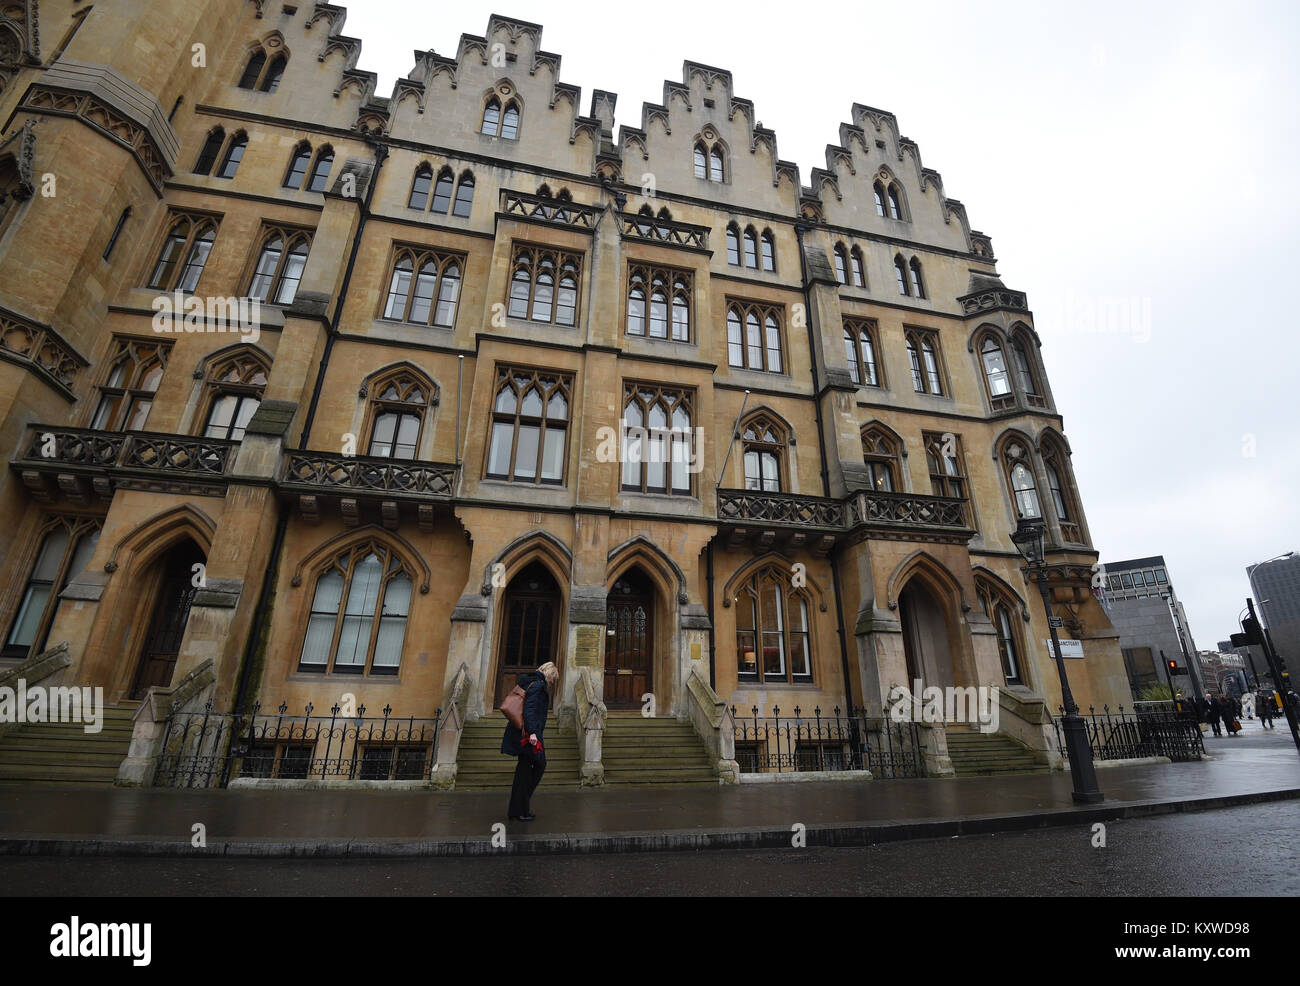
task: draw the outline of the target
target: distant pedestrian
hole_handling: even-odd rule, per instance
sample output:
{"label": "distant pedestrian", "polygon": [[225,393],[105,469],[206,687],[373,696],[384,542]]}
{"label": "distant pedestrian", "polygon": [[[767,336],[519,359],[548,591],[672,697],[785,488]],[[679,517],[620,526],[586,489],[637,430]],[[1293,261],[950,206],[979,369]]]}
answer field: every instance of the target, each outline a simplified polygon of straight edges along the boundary
{"label": "distant pedestrian", "polygon": [[1274,715],[1274,703],[1272,695],[1266,692],[1261,691],[1257,697],[1256,707],[1262,728],[1269,729],[1275,728],[1273,721]]}
{"label": "distant pedestrian", "polygon": [[1205,721],[1209,723],[1215,736],[1222,736],[1220,725],[1222,712],[1216,696],[1212,695],[1207,695],[1203,704],[1203,710]]}
{"label": "distant pedestrian", "polygon": [[518,758],[511,791],[508,813],[509,820],[532,821],[536,816],[531,812],[530,801],[545,771],[546,765],[543,738],[550,701],[549,689],[553,688],[559,676],[557,665],[549,662],[540,666],[536,672],[525,672],[517,677],[516,685],[524,689],[523,718],[524,727],[522,731],[511,723],[507,725],[501,745],[501,752]]}
{"label": "distant pedestrian", "polygon": [[1239,706],[1236,699],[1220,692],[1218,699],[1221,709],[1223,724],[1226,734],[1230,737],[1234,737],[1241,729],[1238,718]]}

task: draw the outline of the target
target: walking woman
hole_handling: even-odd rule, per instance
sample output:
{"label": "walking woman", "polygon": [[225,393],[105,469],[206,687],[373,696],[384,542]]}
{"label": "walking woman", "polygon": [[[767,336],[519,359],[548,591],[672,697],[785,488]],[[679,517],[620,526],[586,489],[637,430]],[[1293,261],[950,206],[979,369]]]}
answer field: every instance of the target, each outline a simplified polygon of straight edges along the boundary
{"label": "walking woman", "polygon": [[522,732],[512,724],[507,725],[501,745],[501,753],[518,757],[510,798],[508,816],[510,820],[532,821],[535,817],[530,808],[530,800],[544,773],[546,766],[543,737],[550,701],[549,691],[558,679],[558,667],[553,663],[549,662],[540,666],[536,672],[526,672],[518,676],[515,684],[525,690],[523,714],[524,726]]}

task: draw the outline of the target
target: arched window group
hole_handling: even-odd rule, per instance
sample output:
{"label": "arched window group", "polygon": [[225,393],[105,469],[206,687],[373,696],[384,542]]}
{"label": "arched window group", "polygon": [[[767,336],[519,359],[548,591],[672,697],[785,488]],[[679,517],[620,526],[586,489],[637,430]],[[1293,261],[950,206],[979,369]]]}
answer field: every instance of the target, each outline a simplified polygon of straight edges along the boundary
{"label": "arched window group", "polygon": [[1035,344],[1023,325],[1017,325],[1007,337],[989,326],[976,339],[976,346],[992,410],[1003,410],[1015,406],[1017,395],[1029,407],[1045,407],[1046,403],[1030,353]]}
{"label": "arched window group", "polygon": [[961,499],[967,499],[968,490],[960,437],[952,433],[941,433],[923,432],[922,438],[925,449],[931,485],[931,493],[936,496]]}
{"label": "arched window group", "polygon": [[366,454],[372,457],[411,460],[417,457],[423,424],[432,399],[433,385],[428,379],[408,368],[402,367],[379,376],[366,386],[369,398]]}
{"label": "arched window group", "polygon": [[285,227],[269,227],[264,229],[257,261],[247,293],[248,297],[276,304],[291,304],[295,298],[311,245],[311,231]]}
{"label": "arched window group", "polygon": [[851,249],[846,248],[843,243],[836,243],[833,250],[833,257],[837,282],[845,286],[866,287],[864,261],[862,252],[859,247],[855,246]]}
{"label": "arched window group", "polygon": [[890,177],[882,176],[873,183],[873,192],[876,209],[879,216],[903,221],[906,217],[901,189],[898,183]]}
{"label": "arched window group", "polygon": [[877,492],[900,492],[901,460],[901,444],[891,431],[879,425],[868,425],[861,434],[863,452],[868,487]]}
{"label": "arched window group", "polygon": [[738,676],[739,680],[771,684],[811,682],[812,674],[810,602],[806,592],[793,587],[789,574],[777,566],[766,566],[754,573],[735,590],[733,604],[736,619]]}
{"label": "arched window group", "polygon": [[295,147],[282,187],[315,192],[325,191],[334,158],[334,152],[329,145],[322,146],[313,156],[311,145],[305,141]]}
{"label": "arched window group", "polygon": [[248,423],[259,406],[265,389],[271,364],[264,354],[250,346],[244,346],[210,362],[204,373],[207,405],[203,433],[204,437],[235,441],[242,440]]}
{"label": "arched window group", "polygon": [[482,134],[512,140],[517,140],[520,120],[520,106],[517,100],[511,97],[503,98],[494,94],[486,101],[480,130]]}
{"label": "arched window group", "polygon": [[783,486],[784,462],[788,445],[785,427],[764,413],[749,416],[742,424],[740,430],[743,450],[744,489],[765,492],[782,492]]}
{"label": "arched window group", "polygon": [[458,255],[441,253],[410,247],[399,249],[394,256],[382,318],[418,324],[454,328],[465,258]]}
{"label": "arched window group", "polygon": [[102,523],[100,519],[58,515],[46,521],[38,534],[39,544],[20,600],[1,652],[7,658],[25,658],[44,649],[51,625],[60,604],[59,597],[70,581],[84,571],[97,546]]}
{"label": "arched window group", "polygon": [[1018,516],[1028,519],[1042,518],[1043,514],[1028,443],[1017,437],[1003,442],[999,453],[1007,480],[1010,493]]}
{"label": "arched window group", "polygon": [[509,317],[568,326],[575,326],[578,306],[578,289],[581,273],[581,257],[576,254],[520,244],[514,250],[508,308]]}
{"label": "arched window group", "polygon": [[770,272],[775,272],[775,242],[771,230],[766,229],[760,234],[750,225],[742,232],[736,223],[731,223],[726,230],[727,256],[729,265],[747,267],[751,269],[760,269]]}
{"label": "arched window group", "polygon": [[623,434],[624,450],[621,489],[631,492],[689,495],[692,491],[691,477],[699,450],[694,445],[692,397],[683,390],[646,384],[627,384],[624,394]]}
{"label": "arched window group", "polygon": [[486,473],[486,477],[508,481],[561,485],[564,481],[568,431],[572,404],[573,378],[568,375],[529,369],[502,366],[498,368]]}
{"label": "arched window group", "polygon": [[237,131],[227,142],[224,129],[219,126],[209,132],[193,170],[194,174],[230,179],[235,176],[248,142],[248,136],[243,130]]}
{"label": "arched window group", "polygon": [[149,279],[148,287],[164,291],[180,290],[184,292],[194,292],[215,241],[217,222],[214,218],[199,214],[173,213],[160,252]]}
{"label": "arched window group", "polygon": [[470,215],[473,199],[475,183],[473,173],[469,170],[463,171],[457,184],[453,171],[448,165],[439,170],[435,183],[432,167],[426,163],[416,167],[407,207],[439,214],[449,214],[463,219]]}
{"label": "arched window group", "polygon": [[268,57],[266,50],[259,46],[250,55],[238,84],[240,88],[270,93],[276,91],[281,81],[288,59],[283,51]]}
{"label": "arched window group", "polygon": [[634,264],[629,269],[626,331],[628,335],[687,342],[691,340],[691,290],[692,280],[690,272]]}
{"label": "arched window group", "polygon": [[912,377],[914,392],[940,396],[945,393],[942,368],[938,353],[939,345],[937,334],[932,332],[918,329],[908,329],[905,333],[905,337]]}
{"label": "arched window group", "polygon": [[884,386],[879,360],[875,324],[870,322],[854,319],[844,319],[843,336],[846,358],[851,378],[856,385],[878,387]]}
{"label": "arched window group", "polygon": [[755,303],[733,302],[728,305],[726,318],[727,322],[729,366],[775,373],[783,373],[783,354],[781,332],[781,320],[777,307]]}
{"label": "arched window group", "polygon": [[171,344],[124,337],[115,340],[115,346],[104,381],[99,388],[99,400],[88,425],[91,429],[109,431],[133,431],[143,429],[166,364]]}
{"label": "arched window group", "polygon": [[720,140],[701,137],[694,142],[693,155],[694,174],[696,178],[720,183],[725,181],[725,148]]}
{"label": "arched window group", "polygon": [[905,261],[900,253],[893,258],[897,284],[900,295],[925,299],[927,295],[921,264],[918,258],[914,257],[909,261]]}
{"label": "arched window group", "polygon": [[336,554],[317,574],[299,665],[299,671],[392,675],[399,670],[412,593],[413,571],[397,553],[379,540],[363,541]]}

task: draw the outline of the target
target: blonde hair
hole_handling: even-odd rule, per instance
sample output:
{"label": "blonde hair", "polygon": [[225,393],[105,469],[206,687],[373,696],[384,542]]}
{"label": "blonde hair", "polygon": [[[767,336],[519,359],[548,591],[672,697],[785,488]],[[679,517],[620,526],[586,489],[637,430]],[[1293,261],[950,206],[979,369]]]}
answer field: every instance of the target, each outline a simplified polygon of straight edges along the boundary
{"label": "blonde hair", "polygon": [[559,671],[557,666],[552,662],[548,662],[541,665],[537,668],[537,672],[543,676],[549,683],[553,683],[559,676]]}

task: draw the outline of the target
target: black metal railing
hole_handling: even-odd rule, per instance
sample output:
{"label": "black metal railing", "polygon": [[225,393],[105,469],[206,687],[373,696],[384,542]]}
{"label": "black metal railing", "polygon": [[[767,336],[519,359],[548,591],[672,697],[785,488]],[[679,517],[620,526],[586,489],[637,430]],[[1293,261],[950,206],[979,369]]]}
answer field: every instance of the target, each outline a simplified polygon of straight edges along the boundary
{"label": "black metal railing", "polygon": [[832,716],[823,716],[818,706],[811,717],[804,717],[799,707],[794,708],[794,716],[782,716],[778,706],[773,706],[771,716],[760,716],[758,707],[754,706],[749,717],[740,716],[733,705],[735,754],[742,773],[751,773],[868,770],[877,778],[912,778],[923,776],[923,761],[919,727],[915,722],[897,722],[886,716],[870,716],[865,709],[854,709],[846,715],[837,707]]}
{"label": "black metal railing", "polygon": [[222,787],[235,777],[296,780],[430,780],[435,763],[442,711],[439,707],[432,717],[393,717],[391,706],[385,706],[380,717],[365,717],[365,706],[357,707],[355,716],[344,716],[336,703],[326,715],[313,715],[314,706],[308,702],[302,714],[291,715],[283,702],[275,712],[262,713],[259,704],[249,714],[215,713],[209,700],[202,712],[174,713],[169,719],[154,781],[156,787]]}
{"label": "black metal railing", "polygon": [[[1083,717],[1094,760],[1115,760],[1151,757],[1167,757],[1176,763],[1199,759],[1205,753],[1198,721],[1194,713],[1179,711],[1166,703],[1144,703],[1142,707],[1127,713],[1121,705],[1115,712],[1105,705],[1100,713],[1092,706]],[[1065,710],[1059,709],[1059,715],[1054,718],[1059,749],[1066,749],[1062,718]]]}

